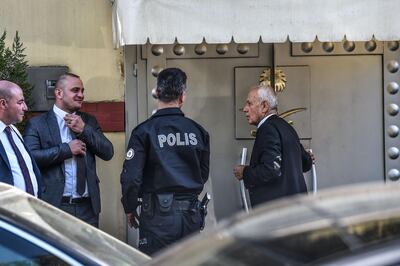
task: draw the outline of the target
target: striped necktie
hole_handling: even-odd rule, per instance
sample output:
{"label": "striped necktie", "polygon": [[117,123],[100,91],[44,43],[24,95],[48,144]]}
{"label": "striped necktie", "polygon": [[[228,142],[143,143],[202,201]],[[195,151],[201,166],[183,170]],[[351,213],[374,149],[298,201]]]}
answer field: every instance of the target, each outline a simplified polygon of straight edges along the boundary
{"label": "striped necktie", "polygon": [[30,194],[34,195],[33,187],[31,179],[28,168],[25,161],[12,136],[11,128],[8,125],[5,129],[6,134],[9,141],[15,154],[23,176],[25,184],[26,192]]}

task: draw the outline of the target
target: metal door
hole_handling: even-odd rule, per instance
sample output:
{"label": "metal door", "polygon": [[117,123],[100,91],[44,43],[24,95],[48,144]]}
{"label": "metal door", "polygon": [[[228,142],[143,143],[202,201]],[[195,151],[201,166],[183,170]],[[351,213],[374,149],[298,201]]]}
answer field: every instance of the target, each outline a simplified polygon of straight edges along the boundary
{"label": "metal door", "polygon": [[359,182],[378,180],[384,180],[383,114],[382,55],[383,47],[382,43],[375,43],[374,50],[369,51],[360,43],[355,43],[352,51],[347,51],[341,43],[331,43],[293,44],[289,42],[275,45],[275,56],[276,68],[304,65],[310,69],[310,115],[311,125],[310,146],[313,150],[317,158],[317,170],[320,188]]}

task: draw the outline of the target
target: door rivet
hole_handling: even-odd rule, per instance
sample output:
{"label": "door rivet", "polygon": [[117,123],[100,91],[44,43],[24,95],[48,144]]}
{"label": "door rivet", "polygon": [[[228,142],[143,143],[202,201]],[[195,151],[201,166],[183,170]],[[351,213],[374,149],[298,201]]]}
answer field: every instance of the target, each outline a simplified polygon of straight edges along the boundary
{"label": "door rivet", "polygon": [[163,54],[164,50],[162,46],[160,45],[153,45],[151,49],[151,50],[153,54],[153,55],[157,56],[161,56],[159,55]]}
{"label": "door rivet", "polygon": [[311,52],[313,48],[313,44],[310,42],[304,42],[301,44],[301,48],[303,52],[307,53]]}
{"label": "door rivet", "polygon": [[395,60],[391,60],[391,62],[390,60],[387,66],[388,71],[389,69],[389,72],[394,73],[398,71],[399,67],[399,63]]}

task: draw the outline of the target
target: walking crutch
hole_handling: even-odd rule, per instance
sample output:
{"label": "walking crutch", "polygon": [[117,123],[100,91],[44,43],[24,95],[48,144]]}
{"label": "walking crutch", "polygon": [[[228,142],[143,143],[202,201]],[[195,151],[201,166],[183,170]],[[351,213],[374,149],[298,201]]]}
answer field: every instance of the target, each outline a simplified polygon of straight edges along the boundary
{"label": "walking crutch", "polygon": [[[244,208],[247,213],[249,212],[249,206],[247,200],[246,193],[245,189],[244,182],[243,180],[240,180],[240,190],[242,201]],[[247,152],[247,148],[242,148],[241,159],[241,165],[245,165],[246,163]]]}
{"label": "walking crutch", "polygon": [[[314,160],[312,163],[312,173],[313,189],[313,194],[316,194],[317,192],[317,185],[318,187],[317,180],[316,168]],[[312,149],[309,149],[311,153],[312,153]]]}

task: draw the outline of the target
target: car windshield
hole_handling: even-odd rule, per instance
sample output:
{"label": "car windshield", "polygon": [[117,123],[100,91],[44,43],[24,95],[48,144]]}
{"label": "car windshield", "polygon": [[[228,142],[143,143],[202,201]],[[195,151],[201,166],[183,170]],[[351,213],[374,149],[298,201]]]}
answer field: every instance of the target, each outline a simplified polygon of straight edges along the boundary
{"label": "car windshield", "polygon": [[31,229],[37,236],[46,240],[50,240],[63,246],[100,261],[106,262],[112,265],[141,265],[150,258],[135,249],[95,228],[57,209],[42,201],[40,201],[32,197],[28,197],[21,193],[15,193],[14,188],[8,191],[0,191],[0,213],[5,217],[11,217],[15,221],[17,225],[24,226]]}
{"label": "car windshield", "polygon": [[381,219],[359,223],[354,225],[344,226],[335,226],[308,231],[290,235],[274,239],[269,239],[239,238],[224,247],[212,256],[209,257],[204,261],[198,264],[203,266],[210,265],[283,265],[312,264],[330,261],[331,258],[337,259],[363,250],[372,249],[376,246],[388,244],[392,241],[398,241],[400,234],[400,217],[396,217],[383,220]]}

